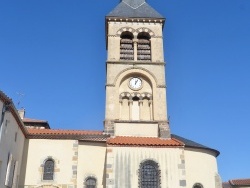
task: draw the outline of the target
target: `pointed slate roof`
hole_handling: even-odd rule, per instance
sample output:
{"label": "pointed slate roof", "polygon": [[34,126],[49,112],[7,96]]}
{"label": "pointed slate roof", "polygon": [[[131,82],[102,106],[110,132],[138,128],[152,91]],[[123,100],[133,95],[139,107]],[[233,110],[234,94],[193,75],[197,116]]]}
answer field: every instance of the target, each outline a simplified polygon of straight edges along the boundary
{"label": "pointed slate roof", "polygon": [[106,16],[109,17],[113,17],[132,18],[154,18],[163,19],[165,18],[149,5],[146,2],[146,0],[121,0],[121,2]]}

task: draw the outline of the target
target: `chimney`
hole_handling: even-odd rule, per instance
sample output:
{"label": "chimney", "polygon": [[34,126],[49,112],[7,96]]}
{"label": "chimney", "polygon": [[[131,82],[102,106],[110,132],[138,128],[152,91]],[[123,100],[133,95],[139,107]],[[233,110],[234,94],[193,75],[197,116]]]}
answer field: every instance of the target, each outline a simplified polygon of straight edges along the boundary
{"label": "chimney", "polygon": [[21,119],[23,119],[25,116],[25,109],[23,108],[21,109],[20,110],[19,108],[18,113]]}

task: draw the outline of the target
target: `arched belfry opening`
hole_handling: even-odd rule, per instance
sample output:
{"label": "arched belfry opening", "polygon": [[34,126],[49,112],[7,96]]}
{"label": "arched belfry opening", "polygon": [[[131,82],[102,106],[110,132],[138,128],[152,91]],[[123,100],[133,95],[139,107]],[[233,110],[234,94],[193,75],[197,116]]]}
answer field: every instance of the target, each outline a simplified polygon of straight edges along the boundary
{"label": "arched belfry opening", "polygon": [[121,94],[120,95],[120,120],[129,120],[130,118],[130,94],[128,93],[123,93]]}
{"label": "arched belfry opening", "polygon": [[137,60],[140,61],[151,61],[151,43],[150,38],[151,38],[149,34],[150,33],[144,32],[140,32],[142,33],[139,33],[137,37],[138,41],[137,46]]}
{"label": "arched belfry opening", "polygon": [[134,37],[132,33],[128,31],[126,31],[122,33],[120,37],[121,37],[120,42],[120,60],[134,60],[134,50],[133,39]]}
{"label": "arched belfry opening", "polygon": [[140,109],[139,104],[140,98],[138,96],[134,96],[132,99],[131,115],[131,120],[140,120]]}

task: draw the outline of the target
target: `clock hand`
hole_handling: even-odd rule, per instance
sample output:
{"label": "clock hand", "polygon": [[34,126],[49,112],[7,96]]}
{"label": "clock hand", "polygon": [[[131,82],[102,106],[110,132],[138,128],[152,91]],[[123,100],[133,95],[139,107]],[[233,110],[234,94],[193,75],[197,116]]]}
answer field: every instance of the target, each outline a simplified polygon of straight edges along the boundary
{"label": "clock hand", "polygon": [[135,86],[136,84],[138,81],[139,80],[135,80]]}

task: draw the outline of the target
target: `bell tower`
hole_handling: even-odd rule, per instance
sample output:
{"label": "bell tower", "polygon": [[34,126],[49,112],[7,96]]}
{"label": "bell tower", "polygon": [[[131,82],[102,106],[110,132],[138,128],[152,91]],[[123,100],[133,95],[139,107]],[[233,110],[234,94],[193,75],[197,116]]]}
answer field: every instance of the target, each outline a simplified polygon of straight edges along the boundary
{"label": "bell tower", "polygon": [[165,23],[165,18],[147,4],[146,0],[121,0],[119,4],[106,17],[106,42],[107,50],[106,73],[106,103],[104,127],[106,133],[115,136],[159,137],[167,139],[171,137],[167,117],[166,85],[165,80],[165,67],[163,45],[163,35],[162,31]]}

